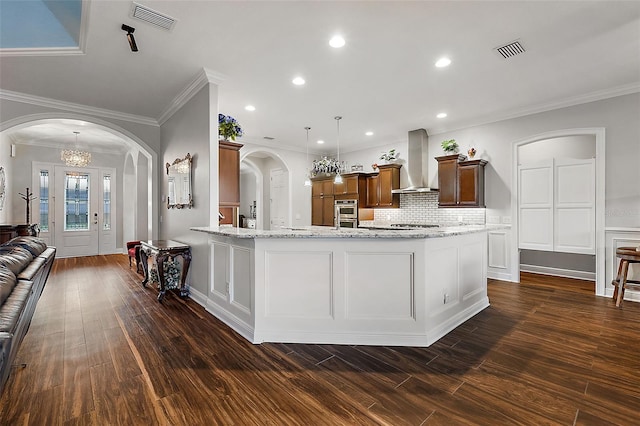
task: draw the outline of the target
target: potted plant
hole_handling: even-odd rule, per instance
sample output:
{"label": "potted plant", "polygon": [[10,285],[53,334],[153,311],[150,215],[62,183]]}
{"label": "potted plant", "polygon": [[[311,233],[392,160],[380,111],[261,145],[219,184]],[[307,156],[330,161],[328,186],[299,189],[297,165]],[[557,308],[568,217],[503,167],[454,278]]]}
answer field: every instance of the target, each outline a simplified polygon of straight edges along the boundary
{"label": "potted plant", "polygon": [[230,116],[226,116],[223,114],[219,114],[218,120],[219,126],[219,134],[223,140],[230,140],[235,141],[236,137],[241,137],[243,134],[242,128],[236,120],[236,119]]}
{"label": "potted plant", "polygon": [[390,149],[389,151],[383,152],[381,154],[379,158],[380,160],[384,160],[385,162],[390,163],[394,161],[398,158],[399,154],[395,149]]}
{"label": "potted plant", "polygon": [[447,154],[454,154],[458,152],[459,148],[459,147],[455,139],[452,139],[448,140],[444,140],[441,144],[443,151]]}

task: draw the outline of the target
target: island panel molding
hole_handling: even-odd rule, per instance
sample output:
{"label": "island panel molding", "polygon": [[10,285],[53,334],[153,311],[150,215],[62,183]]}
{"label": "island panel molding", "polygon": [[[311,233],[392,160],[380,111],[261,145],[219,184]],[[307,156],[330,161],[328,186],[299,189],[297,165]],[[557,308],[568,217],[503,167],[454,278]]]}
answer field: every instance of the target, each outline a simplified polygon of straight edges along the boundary
{"label": "island panel molding", "polygon": [[[487,226],[467,226],[425,231],[336,230],[324,227],[312,227],[308,230],[285,230],[265,231],[238,229],[191,228],[209,234],[212,274],[206,309],[253,343],[272,342],[286,342],[331,344],[428,346],[489,305],[486,289],[487,275]],[[243,294],[242,308],[246,308],[246,296],[250,295],[250,312],[233,304],[234,294]]]}

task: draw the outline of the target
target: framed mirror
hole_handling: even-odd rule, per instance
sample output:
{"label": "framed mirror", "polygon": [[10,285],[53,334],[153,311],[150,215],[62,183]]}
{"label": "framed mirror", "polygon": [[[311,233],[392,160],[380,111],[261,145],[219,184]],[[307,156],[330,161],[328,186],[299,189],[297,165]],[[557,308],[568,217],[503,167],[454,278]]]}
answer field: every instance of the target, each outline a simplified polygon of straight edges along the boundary
{"label": "framed mirror", "polygon": [[166,162],[168,188],[167,207],[180,209],[185,208],[192,208],[193,204],[191,182],[191,173],[192,157],[188,152],[184,158],[178,158],[171,164]]}

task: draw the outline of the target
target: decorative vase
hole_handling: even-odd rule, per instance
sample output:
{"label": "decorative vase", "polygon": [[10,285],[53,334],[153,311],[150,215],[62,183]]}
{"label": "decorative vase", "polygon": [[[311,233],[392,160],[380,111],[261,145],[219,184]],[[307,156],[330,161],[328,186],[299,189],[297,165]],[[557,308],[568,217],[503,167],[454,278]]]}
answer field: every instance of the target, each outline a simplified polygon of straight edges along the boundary
{"label": "decorative vase", "polygon": [[476,154],[476,149],[473,147],[471,147],[467,152],[470,159],[473,159]]}

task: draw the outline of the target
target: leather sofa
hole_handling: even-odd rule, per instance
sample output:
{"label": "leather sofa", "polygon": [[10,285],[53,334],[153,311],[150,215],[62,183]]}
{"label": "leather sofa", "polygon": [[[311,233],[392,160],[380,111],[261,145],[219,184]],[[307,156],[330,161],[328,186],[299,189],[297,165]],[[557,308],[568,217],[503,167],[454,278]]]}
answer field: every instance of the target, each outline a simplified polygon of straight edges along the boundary
{"label": "leather sofa", "polygon": [[0,395],[9,376],[20,345],[28,329],[38,301],[52,267],[56,252],[55,247],[47,247],[45,241],[36,237],[23,236],[12,239],[0,245]]}

